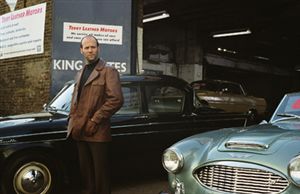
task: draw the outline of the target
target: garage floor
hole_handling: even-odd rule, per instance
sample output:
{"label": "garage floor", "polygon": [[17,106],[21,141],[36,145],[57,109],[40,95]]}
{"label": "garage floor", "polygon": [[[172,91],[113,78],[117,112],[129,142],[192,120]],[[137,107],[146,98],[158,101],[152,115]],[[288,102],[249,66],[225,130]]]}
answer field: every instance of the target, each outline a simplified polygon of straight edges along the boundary
{"label": "garage floor", "polygon": [[168,189],[168,185],[166,180],[161,180],[157,179],[159,180],[146,180],[134,182],[130,182],[126,184],[120,184],[115,186],[112,191],[112,194],[158,194],[162,191],[167,191]]}
{"label": "garage floor", "polygon": [[[113,186],[112,190],[112,194],[158,194],[162,191],[166,192],[167,190],[168,192],[168,184],[166,178],[145,178],[142,180],[130,180],[125,182],[121,182]],[[74,189],[70,188],[63,192],[65,194],[80,194],[78,190],[79,189]]]}

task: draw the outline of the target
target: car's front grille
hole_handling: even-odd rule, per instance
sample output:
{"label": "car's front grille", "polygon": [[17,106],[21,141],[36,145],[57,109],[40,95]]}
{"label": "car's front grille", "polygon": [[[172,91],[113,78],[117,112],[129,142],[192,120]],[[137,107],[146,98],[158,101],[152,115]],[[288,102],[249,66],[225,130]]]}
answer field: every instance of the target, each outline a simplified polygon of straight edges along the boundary
{"label": "car's front grille", "polygon": [[196,176],[201,183],[212,190],[231,193],[242,194],[265,194],[270,193],[275,194],[280,193],[288,187],[289,183],[285,177],[274,171],[261,166],[236,162],[220,162],[215,164],[211,165],[204,166],[195,171]]}

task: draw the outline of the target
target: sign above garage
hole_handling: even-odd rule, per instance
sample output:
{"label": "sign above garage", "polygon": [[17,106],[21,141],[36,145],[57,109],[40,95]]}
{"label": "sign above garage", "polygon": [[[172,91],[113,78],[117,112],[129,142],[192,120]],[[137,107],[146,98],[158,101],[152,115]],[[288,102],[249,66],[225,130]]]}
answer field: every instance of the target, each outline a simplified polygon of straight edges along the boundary
{"label": "sign above garage", "polygon": [[110,25],[99,25],[95,24],[77,23],[73,23],[65,22],[64,25],[64,32],[63,41],[68,42],[80,42],[83,37],[87,35],[92,35],[97,38],[98,42],[101,44],[103,44],[122,45],[122,40],[123,28],[122,26]]}
{"label": "sign above garage", "polygon": [[51,95],[54,95],[64,84],[66,82],[73,79],[78,71],[84,66],[83,57],[80,53],[80,42],[82,38],[87,35],[91,35],[95,36],[100,44],[100,57],[105,61],[107,65],[113,66],[118,70],[120,74],[131,74],[130,69],[131,62],[132,22],[132,0],[115,0],[111,1],[103,0],[78,0],[74,1],[66,0],[55,0],[53,3],[53,31],[52,42],[52,74]]}

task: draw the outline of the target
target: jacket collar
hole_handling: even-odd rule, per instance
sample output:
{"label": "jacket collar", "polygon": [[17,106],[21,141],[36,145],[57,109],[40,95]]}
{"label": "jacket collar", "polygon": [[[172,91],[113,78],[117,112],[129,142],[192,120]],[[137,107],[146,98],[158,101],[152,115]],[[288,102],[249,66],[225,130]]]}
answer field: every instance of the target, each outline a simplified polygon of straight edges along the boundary
{"label": "jacket collar", "polygon": [[102,71],[105,66],[105,60],[104,62],[101,58],[98,63],[96,65],[94,69],[88,79],[85,84],[86,85],[93,81],[95,79],[100,75],[100,71]]}

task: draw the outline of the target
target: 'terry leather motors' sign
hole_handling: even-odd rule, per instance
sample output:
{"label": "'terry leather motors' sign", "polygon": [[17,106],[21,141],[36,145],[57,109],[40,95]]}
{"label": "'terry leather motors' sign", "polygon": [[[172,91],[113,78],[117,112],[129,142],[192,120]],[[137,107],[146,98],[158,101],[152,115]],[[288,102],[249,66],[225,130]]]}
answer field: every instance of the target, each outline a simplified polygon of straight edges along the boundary
{"label": "'terry leather motors' sign", "polygon": [[64,83],[75,78],[76,72],[81,69],[84,64],[82,55],[80,53],[79,43],[82,37],[89,34],[94,36],[99,40],[101,50],[100,57],[105,60],[107,65],[113,66],[122,74],[130,74],[131,57],[132,11],[132,0],[88,0],[55,0],[53,3],[53,32],[52,69],[52,83],[51,94],[53,95],[62,87]]}

